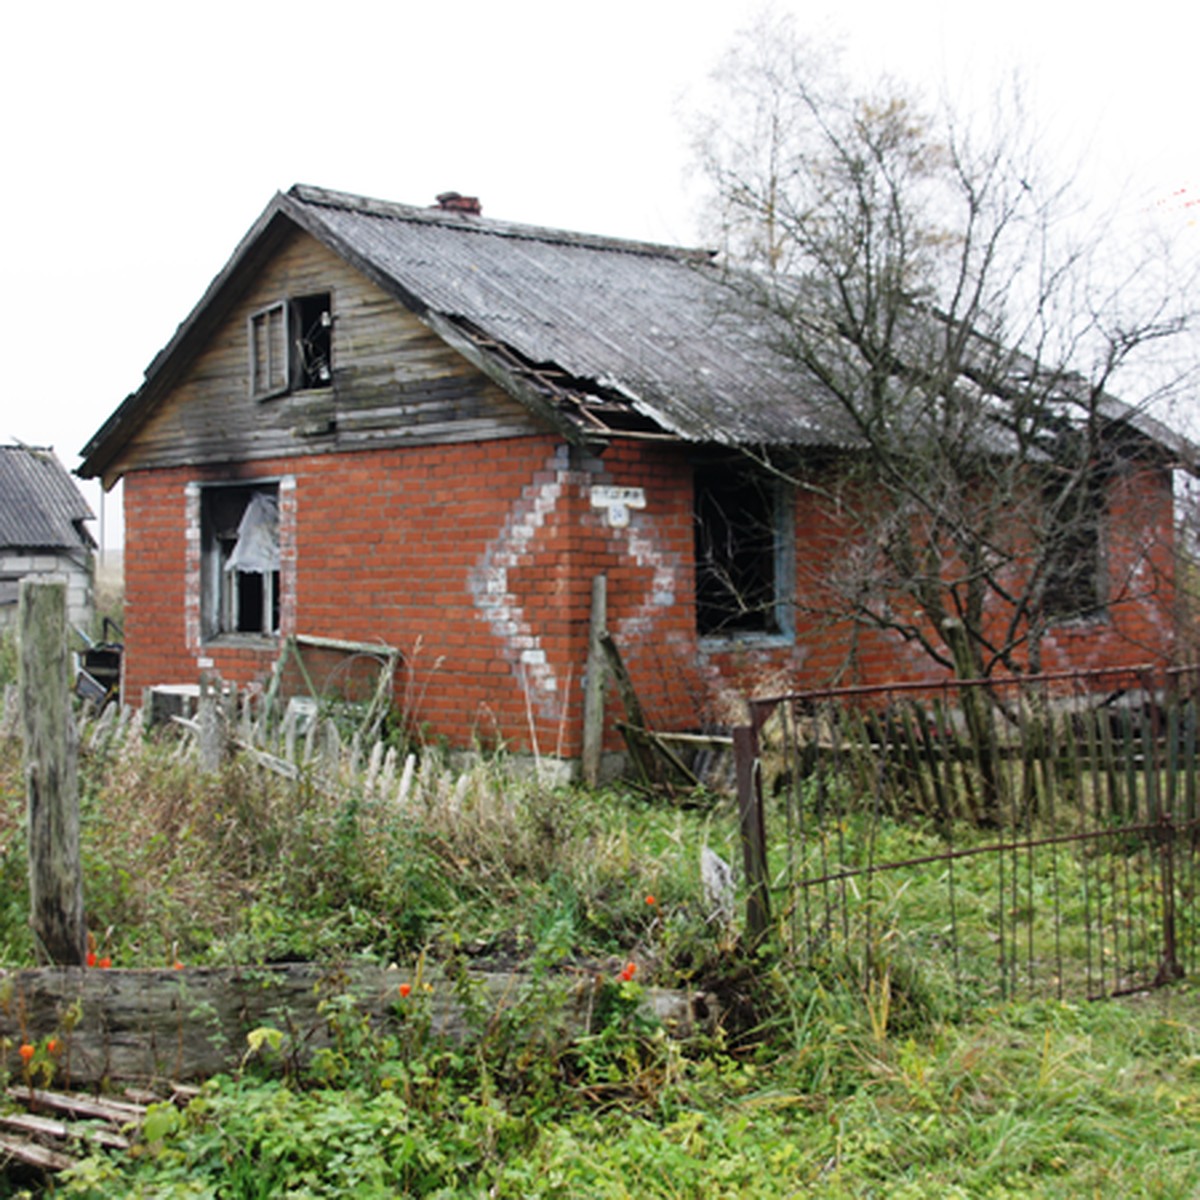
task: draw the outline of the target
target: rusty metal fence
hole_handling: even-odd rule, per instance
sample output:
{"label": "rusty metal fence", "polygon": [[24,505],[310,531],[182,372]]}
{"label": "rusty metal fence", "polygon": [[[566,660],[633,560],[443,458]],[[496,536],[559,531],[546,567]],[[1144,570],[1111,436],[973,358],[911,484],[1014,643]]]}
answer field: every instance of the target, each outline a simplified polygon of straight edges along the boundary
{"label": "rusty metal fence", "polygon": [[1144,668],[989,680],[806,692],[752,702],[750,724],[734,732],[751,938],[775,930],[798,965],[860,973],[865,986],[902,965],[943,980],[967,1001],[1030,995],[1106,997],[1152,988],[1195,971],[1197,953],[1197,705],[1200,671]]}

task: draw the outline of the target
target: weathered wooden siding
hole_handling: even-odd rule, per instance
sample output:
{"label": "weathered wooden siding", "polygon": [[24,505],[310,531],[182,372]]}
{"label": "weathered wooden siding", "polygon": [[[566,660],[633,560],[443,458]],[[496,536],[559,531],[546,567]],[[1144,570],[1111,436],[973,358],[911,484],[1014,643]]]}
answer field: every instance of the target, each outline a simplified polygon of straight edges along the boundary
{"label": "weathered wooden siding", "polygon": [[[309,235],[295,230],[257,276],[163,402],[130,441],[115,465],[116,471],[409,444],[427,444],[515,436],[541,431],[529,412],[452,350],[401,304]],[[333,315],[333,385],[260,400],[250,398],[248,315],[279,299],[330,292]]]}

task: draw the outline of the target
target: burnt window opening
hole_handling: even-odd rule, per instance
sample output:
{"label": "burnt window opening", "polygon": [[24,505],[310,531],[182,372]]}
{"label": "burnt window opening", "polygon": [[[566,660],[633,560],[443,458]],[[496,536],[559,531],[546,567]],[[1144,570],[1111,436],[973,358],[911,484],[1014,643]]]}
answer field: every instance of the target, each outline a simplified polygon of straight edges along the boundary
{"label": "burnt window opening", "polygon": [[780,481],[754,470],[744,458],[697,465],[694,474],[694,538],[696,581],[696,627],[701,636],[733,636],[746,633],[781,634],[788,632],[787,604],[791,535],[790,508],[786,501],[788,491]]}
{"label": "burnt window opening", "polygon": [[294,301],[295,329],[293,348],[295,355],[296,381],[295,386],[302,389],[330,387],[332,382],[332,315],[329,292],[300,298]]}
{"label": "burnt window opening", "polygon": [[1045,619],[1052,623],[1093,618],[1102,614],[1106,606],[1104,556],[1105,474],[1099,470],[1091,473],[1066,495],[1051,483],[1043,489],[1045,516],[1043,559],[1045,576],[1042,594],[1042,609]]}
{"label": "burnt window opening", "polygon": [[293,390],[332,387],[332,334],[333,322],[330,293],[325,292],[277,302],[252,314],[249,320],[250,391],[253,399],[264,399]]}
{"label": "burnt window opening", "polygon": [[203,637],[210,639],[230,634],[273,636],[279,632],[281,600],[280,587],[279,515],[278,485],[216,485],[201,490],[201,616]]}

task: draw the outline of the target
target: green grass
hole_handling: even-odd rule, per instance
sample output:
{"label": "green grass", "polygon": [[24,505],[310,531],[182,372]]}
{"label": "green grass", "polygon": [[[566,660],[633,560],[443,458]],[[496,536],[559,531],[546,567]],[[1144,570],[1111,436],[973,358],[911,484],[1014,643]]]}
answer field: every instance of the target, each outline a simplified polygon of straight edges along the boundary
{"label": "green grass", "polygon": [[[462,1045],[438,1042],[416,1017],[396,1035],[379,1036],[345,1004],[330,1005],[337,1047],[301,1074],[253,1055],[242,1073],[212,1080],[185,1112],[157,1111],[135,1156],[96,1153],[56,1186],[56,1194],[82,1196],[788,1197],[1195,1196],[1200,1184],[1200,996],[1189,983],[1125,1001],[961,1001],[924,930],[944,922],[944,872],[933,869],[889,882],[875,910],[875,964],[864,988],[863,961],[846,947],[806,971],[772,945],[756,956],[738,950],[733,931],[706,923],[697,864],[704,843],[735,861],[736,816],[729,806],[691,812],[649,804],[628,793],[551,789],[516,780],[500,760],[456,776],[429,754],[405,803],[356,782],[328,788],[313,776],[294,787],[240,761],[207,779],[174,746],[132,739],[122,746],[88,743],[81,770],[88,926],[118,965],[161,964],[174,955],[191,964],[364,954],[405,963],[419,956],[525,966],[536,983],[503,1022],[476,1011],[475,1036]],[[8,967],[29,965],[19,752],[13,741],[0,744],[0,959]],[[637,999],[645,982],[716,991],[726,1016],[711,1033],[681,1046],[638,1016]],[[561,968],[596,969],[608,979],[600,1019],[590,1036],[569,1038],[557,1022]],[[962,870],[958,895],[965,921],[984,922],[995,902],[991,881]],[[891,821],[877,831],[879,853],[920,853],[930,834]],[[640,964],[634,982],[617,981],[615,968],[629,958]],[[5,1176],[0,1195],[19,1194]]]}
{"label": "green grass", "polygon": [[[734,1055],[714,1044],[678,1052],[652,1037],[625,1034],[586,1070],[577,1057],[553,1079],[494,1077],[479,1056],[427,1046],[406,1059],[412,1088],[391,1078],[367,1087],[356,1068],[320,1084],[229,1078],[217,1079],[136,1161],[94,1156],[62,1188],[65,1195],[226,1196],[290,1195],[323,1196],[694,1197],[1193,1196],[1200,1181],[1200,1071],[1193,996],[1180,993],[1148,1004],[1008,1005],[975,1019],[900,1038],[873,1038],[848,997],[816,993],[794,997],[804,1017],[790,1037],[781,1020],[754,1050]],[[595,1086],[602,1067],[612,1086]]]}

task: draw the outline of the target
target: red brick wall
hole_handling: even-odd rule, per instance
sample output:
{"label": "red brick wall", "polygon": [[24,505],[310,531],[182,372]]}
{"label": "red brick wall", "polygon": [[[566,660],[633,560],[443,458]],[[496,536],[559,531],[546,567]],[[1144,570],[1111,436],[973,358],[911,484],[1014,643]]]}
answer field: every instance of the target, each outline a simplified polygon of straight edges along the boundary
{"label": "red brick wall", "polygon": [[[238,467],[239,478],[294,478],[294,494],[281,490],[285,516],[294,495],[294,527],[281,529],[286,576],[294,554],[295,588],[285,585],[284,631],[394,644],[407,656],[396,696],[412,718],[461,745],[474,738],[526,748],[534,736],[542,753],[578,754],[592,577],[602,571],[608,578],[608,624],[623,652],[649,719],[660,728],[692,728],[735,718],[741,697],[830,683],[930,677],[923,655],[883,635],[860,633],[799,612],[795,639],[767,645],[698,643],[694,625],[691,469],[685,450],[651,443],[617,443],[598,457],[568,451],[548,436],[268,460]],[[196,544],[188,547],[189,484],[230,480],[232,469],[189,468],[132,472],[126,478],[126,694],[135,701],[150,683],[194,682],[204,661],[242,685],[267,678],[277,650],[199,642]],[[1108,547],[1111,573],[1122,582],[1106,621],[1055,631],[1046,644],[1046,667],[1140,662],[1170,652],[1170,480],[1148,473],[1122,482],[1111,503],[1114,530],[1126,519],[1132,530],[1114,533]],[[836,532],[808,491],[796,499],[797,578],[806,578],[840,551]],[[646,504],[617,526],[591,499],[594,484],[641,488]]]}

